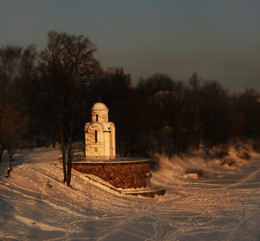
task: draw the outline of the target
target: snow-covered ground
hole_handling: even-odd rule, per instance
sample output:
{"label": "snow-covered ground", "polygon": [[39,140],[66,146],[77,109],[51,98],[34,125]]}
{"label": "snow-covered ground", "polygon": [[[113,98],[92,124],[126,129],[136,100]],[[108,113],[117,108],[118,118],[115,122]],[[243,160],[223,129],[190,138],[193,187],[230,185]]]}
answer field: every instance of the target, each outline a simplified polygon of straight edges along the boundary
{"label": "snow-covered ground", "polygon": [[[91,182],[81,174],[73,170],[72,185],[71,189],[62,183],[62,168],[57,158],[60,154],[59,149],[43,148],[44,149],[25,150],[19,151],[15,156],[16,162],[9,179],[4,177],[7,160],[3,160],[0,166],[0,240],[120,240],[124,241],[147,240],[252,240],[260,241],[260,155],[253,153],[250,161],[237,161],[234,167],[221,166],[218,160],[205,163],[198,157],[180,159],[176,157],[169,160],[163,157],[161,159],[161,169],[153,174],[152,183],[166,188],[166,195],[153,198],[120,195],[107,190]],[[206,172],[207,178],[190,178],[184,175],[187,168],[202,169]]]}

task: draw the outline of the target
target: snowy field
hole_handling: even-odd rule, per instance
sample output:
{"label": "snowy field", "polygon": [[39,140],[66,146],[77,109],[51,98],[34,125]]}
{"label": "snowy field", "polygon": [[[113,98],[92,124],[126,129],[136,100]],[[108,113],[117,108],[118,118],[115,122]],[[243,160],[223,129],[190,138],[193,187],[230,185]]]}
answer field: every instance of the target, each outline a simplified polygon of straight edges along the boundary
{"label": "snowy field", "polygon": [[[212,161],[206,164],[198,157],[182,160],[176,157],[171,160],[162,157],[161,169],[157,172],[153,173],[152,184],[163,186],[166,190],[166,195],[153,198],[120,195],[107,190],[88,181],[83,175],[73,171],[72,189],[61,182],[63,174],[61,165],[57,159],[60,154],[59,149],[43,148],[44,149],[25,150],[19,151],[15,156],[16,162],[9,179],[4,177],[5,167],[8,163],[5,157],[0,166],[0,240],[107,240],[116,241],[157,240],[161,241],[166,240],[231,240],[260,241],[260,155],[252,152],[250,161],[237,160],[234,167],[220,166],[221,160]],[[184,175],[187,168],[203,169],[208,178],[190,178]]]}

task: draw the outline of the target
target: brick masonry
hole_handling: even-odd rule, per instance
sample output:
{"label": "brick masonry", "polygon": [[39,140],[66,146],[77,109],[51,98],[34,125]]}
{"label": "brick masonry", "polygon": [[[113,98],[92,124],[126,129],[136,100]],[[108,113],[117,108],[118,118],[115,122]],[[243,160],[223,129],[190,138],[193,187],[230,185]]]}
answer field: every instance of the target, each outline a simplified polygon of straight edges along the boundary
{"label": "brick masonry", "polygon": [[142,188],[150,186],[150,163],[148,162],[128,163],[124,163],[72,163],[72,168],[83,173],[86,173],[98,176],[100,178],[108,182],[112,185],[117,188],[121,188],[125,189],[130,188]]}

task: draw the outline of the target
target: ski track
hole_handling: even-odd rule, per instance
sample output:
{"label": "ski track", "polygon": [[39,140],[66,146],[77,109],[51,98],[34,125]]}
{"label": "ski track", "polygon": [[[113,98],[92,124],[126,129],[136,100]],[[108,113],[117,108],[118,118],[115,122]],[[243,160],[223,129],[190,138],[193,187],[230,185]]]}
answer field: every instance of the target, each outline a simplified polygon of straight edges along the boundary
{"label": "ski track", "polygon": [[[222,170],[223,177],[219,178],[212,176],[206,179],[184,179],[180,174],[181,166],[184,162],[164,162],[160,171],[154,174],[151,182],[166,187],[166,195],[153,198],[140,197],[120,195],[109,191],[90,182],[76,171],[72,171],[72,188],[68,187],[62,183],[62,167],[57,158],[60,153],[54,149],[41,149],[29,152],[22,152],[18,154],[20,161],[14,168],[9,179],[2,176],[4,163],[0,164],[0,205],[1,209],[0,218],[0,240],[95,240],[99,241],[124,240],[136,241],[141,240],[160,240],[164,241],[177,240],[260,240],[259,224],[260,220],[260,192],[259,188],[260,166],[259,160],[237,170]],[[189,165],[206,170],[210,173],[216,173],[220,171],[193,160],[185,160],[185,166]]]}

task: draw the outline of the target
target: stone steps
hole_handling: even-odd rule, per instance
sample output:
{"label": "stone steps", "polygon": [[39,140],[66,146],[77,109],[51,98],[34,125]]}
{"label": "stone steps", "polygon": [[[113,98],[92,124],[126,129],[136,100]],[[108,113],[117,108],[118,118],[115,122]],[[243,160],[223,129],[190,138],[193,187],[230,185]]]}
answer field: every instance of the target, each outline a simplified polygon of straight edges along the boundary
{"label": "stone steps", "polygon": [[126,189],[118,188],[115,187],[109,183],[98,177],[94,175],[88,174],[84,174],[84,177],[96,184],[101,185],[105,187],[109,190],[109,189],[116,192],[120,194],[129,195],[150,197],[152,198],[156,196],[163,195],[166,193],[166,190],[161,187],[157,186],[153,186],[145,188],[130,189]]}

